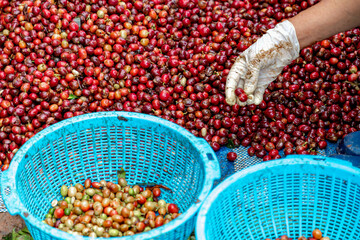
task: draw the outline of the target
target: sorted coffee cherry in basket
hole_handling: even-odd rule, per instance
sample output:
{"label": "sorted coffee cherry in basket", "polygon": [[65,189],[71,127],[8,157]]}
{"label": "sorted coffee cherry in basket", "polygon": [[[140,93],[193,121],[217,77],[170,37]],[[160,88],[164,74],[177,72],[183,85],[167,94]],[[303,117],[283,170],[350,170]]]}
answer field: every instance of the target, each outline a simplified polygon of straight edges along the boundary
{"label": "sorted coffee cherry in basket", "polygon": [[[330,240],[330,238],[328,237],[324,237],[323,238],[322,233],[319,229],[315,229],[312,233],[312,237],[307,238],[303,236],[302,236],[296,239],[299,240]],[[274,239],[277,240],[296,240],[295,238],[291,238],[285,235],[284,235],[279,238]],[[264,240],[270,240],[272,239],[268,238]]]}
{"label": "sorted coffee cherry in basket", "polygon": [[83,185],[78,183],[74,186],[69,187],[65,186],[61,187],[60,192],[64,199],[60,201],[54,200],[52,203],[52,207],[46,215],[44,222],[50,226],[72,234],[93,237],[115,237],[128,236],[147,231],[161,226],[171,221],[180,215],[178,205],[171,203],[167,203],[163,200],[159,200],[161,193],[160,185],[144,189],[138,185],[130,187],[124,178],[119,178],[117,184],[103,180],[99,182],[92,182],[88,178]]}

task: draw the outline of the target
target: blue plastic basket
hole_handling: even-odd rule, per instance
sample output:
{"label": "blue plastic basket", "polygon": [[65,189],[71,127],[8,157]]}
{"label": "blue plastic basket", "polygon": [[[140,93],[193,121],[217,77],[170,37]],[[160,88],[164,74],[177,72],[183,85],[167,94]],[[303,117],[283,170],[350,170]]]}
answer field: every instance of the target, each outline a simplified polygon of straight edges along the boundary
{"label": "blue plastic basket", "polygon": [[231,240],[240,239],[263,240],[267,238],[275,239],[285,234],[296,239],[300,236],[311,236],[311,232],[316,228],[322,230],[323,234],[333,240],[348,239],[360,239],[360,169],[352,166],[349,162],[331,158],[312,156],[292,156],[284,159],[262,163],[245,169],[236,173],[217,186],[202,205],[197,217],[196,234],[197,240]]}
{"label": "blue plastic basket", "polygon": [[116,172],[123,166],[127,173],[127,179],[130,184],[135,184],[141,182],[155,182],[169,187],[173,192],[163,191],[162,197],[167,201],[176,203],[183,214],[172,222],[151,231],[128,237],[122,237],[121,240],[146,239],[186,239],[194,229],[197,211],[204,200],[211,191],[214,180],[219,179],[220,175],[219,165],[215,154],[205,140],[195,137],[185,129],[168,121],[153,116],[134,113],[114,112],[88,114],[72,118],[53,125],[40,132],[23,145],[14,157],[8,170],[3,172],[1,180],[1,191],[6,207],[12,215],[19,214],[24,220],[34,239],[44,240],[49,239],[91,239],[87,237],[78,237],[51,227],[41,222],[48,211],[54,198],[61,199],[59,189],[63,184],[72,185],[79,182],[83,183],[85,179],[90,178],[94,181],[106,180],[113,181],[117,180]]}

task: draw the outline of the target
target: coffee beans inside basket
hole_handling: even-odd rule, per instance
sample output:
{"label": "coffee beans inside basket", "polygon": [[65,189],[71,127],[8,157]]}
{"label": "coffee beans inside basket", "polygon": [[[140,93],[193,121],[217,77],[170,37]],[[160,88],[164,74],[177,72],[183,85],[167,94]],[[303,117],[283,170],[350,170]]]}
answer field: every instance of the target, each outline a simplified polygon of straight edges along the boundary
{"label": "coffee beans inside basket", "polygon": [[180,215],[178,206],[172,203],[168,203],[160,199],[162,185],[143,188],[138,185],[133,186],[129,186],[125,178],[119,178],[118,183],[107,182],[103,180],[99,182],[92,182],[88,178],[83,185],[78,183],[74,186],[69,187],[65,185],[61,187],[60,192],[64,199],[60,201],[55,200],[51,203],[52,207],[46,215],[44,222],[50,226],[72,234],[94,237],[111,237],[128,236],[147,231],[161,226],[171,221]]}

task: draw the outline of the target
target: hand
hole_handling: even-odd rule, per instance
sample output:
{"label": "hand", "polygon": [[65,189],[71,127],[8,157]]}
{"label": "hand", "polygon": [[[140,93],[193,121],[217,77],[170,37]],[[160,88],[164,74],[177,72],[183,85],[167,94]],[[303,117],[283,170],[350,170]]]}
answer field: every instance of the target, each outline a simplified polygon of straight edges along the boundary
{"label": "hand", "polygon": [[[226,94],[226,100],[229,105],[233,105],[237,103],[241,106],[248,104],[255,104],[257,105],[261,103],[265,90],[270,83],[275,80],[285,66],[291,63],[292,60],[296,59],[299,55],[300,48],[294,26],[289,21],[285,21],[278,24],[275,28],[270,30],[252,45],[237,58],[229,73],[227,78],[225,94]],[[235,94],[234,91],[238,88],[242,88],[248,96],[247,102],[241,102]]]}

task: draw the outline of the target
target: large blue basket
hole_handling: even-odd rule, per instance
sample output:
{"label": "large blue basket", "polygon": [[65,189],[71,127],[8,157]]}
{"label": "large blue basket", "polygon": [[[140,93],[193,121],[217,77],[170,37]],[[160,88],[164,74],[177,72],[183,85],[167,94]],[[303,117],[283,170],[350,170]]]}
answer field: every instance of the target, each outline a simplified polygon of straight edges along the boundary
{"label": "large blue basket", "polygon": [[9,169],[2,174],[1,183],[1,191],[6,206],[10,214],[17,214],[21,215],[34,238],[39,240],[54,239],[91,239],[87,237],[78,237],[50,227],[41,222],[49,209],[51,202],[54,198],[61,199],[59,189],[63,184],[72,185],[79,182],[83,183],[85,179],[90,178],[94,181],[106,180],[111,181],[117,181],[116,171],[123,167],[127,172],[127,179],[130,184],[153,182],[169,187],[173,192],[163,191],[162,197],[167,201],[177,203],[183,214],[173,221],[154,230],[129,237],[123,237],[122,240],[145,239],[186,239],[194,229],[197,211],[204,200],[211,191],[214,180],[219,179],[220,175],[219,165],[216,156],[210,146],[202,139],[194,137],[191,133],[179,126],[168,121],[152,116],[134,113],[114,112],[105,112],[85,115],[66,120],[51,126],[37,134],[21,147],[12,161]]}
{"label": "large blue basket", "polygon": [[284,159],[262,163],[245,169],[233,175],[217,186],[202,205],[197,218],[196,234],[197,240],[231,240],[240,239],[263,240],[267,238],[275,239],[285,234],[296,239],[300,236],[308,237],[315,228],[321,229],[324,234],[333,240],[350,239],[360,239],[360,169],[354,167],[348,162],[331,158],[311,156],[292,156]]}

